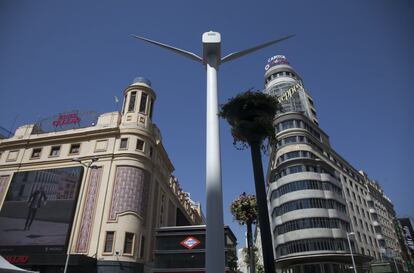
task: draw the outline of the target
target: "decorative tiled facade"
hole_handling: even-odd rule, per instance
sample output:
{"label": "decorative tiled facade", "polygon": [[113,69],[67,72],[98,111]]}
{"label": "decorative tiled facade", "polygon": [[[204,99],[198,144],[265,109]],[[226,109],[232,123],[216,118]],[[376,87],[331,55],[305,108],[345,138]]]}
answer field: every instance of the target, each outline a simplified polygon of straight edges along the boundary
{"label": "decorative tiled facade", "polygon": [[1,176],[0,179],[0,201],[2,200],[6,192],[7,185],[8,179],[9,181],[9,176]]}
{"label": "decorative tiled facade", "polygon": [[149,188],[149,176],[148,172],[138,168],[129,166],[119,166],[116,171],[116,175],[114,189],[112,196],[112,200],[109,218],[111,220],[115,220],[118,214],[129,211],[137,213],[141,217],[145,218],[145,210],[148,202]]}
{"label": "decorative tiled facade", "polygon": [[90,170],[90,174],[83,212],[82,217],[76,248],[76,252],[81,253],[86,253],[88,250],[91,232],[91,227],[92,227],[99,190],[101,182],[102,174],[102,168],[96,168]]}

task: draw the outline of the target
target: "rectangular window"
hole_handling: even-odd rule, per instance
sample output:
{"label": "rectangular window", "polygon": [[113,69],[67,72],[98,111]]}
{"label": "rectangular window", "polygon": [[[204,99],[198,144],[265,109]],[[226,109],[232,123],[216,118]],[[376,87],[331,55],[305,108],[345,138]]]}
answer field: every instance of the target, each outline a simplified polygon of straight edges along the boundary
{"label": "rectangular window", "polygon": [[164,218],[164,213],[165,207],[164,209],[165,198],[165,194],[163,193],[161,193],[161,203],[160,207],[159,222],[159,226],[162,227],[164,222],[163,220]]}
{"label": "rectangular window", "polygon": [[140,251],[139,257],[141,258],[144,258],[144,252],[145,242],[145,238],[142,234],[141,238]]}
{"label": "rectangular window", "polygon": [[295,173],[302,172],[302,165],[297,165],[295,166],[289,167],[289,173],[291,174]]}
{"label": "rectangular window", "polygon": [[135,108],[136,92],[136,91],[132,92],[131,92],[129,104],[128,108],[128,112],[133,112]]}
{"label": "rectangular window", "polygon": [[123,254],[126,254],[133,255],[134,242],[135,234],[133,233],[126,232],[125,234],[125,238],[124,245]]}
{"label": "rectangular window", "polygon": [[60,146],[53,146],[51,149],[50,156],[59,156],[60,152]]}
{"label": "rectangular window", "polygon": [[143,151],[144,149],[144,141],[139,139],[137,139],[136,149],[139,150]]}
{"label": "rectangular window", "polygon": [[285,121],[281,123],[282,127],[282,130],[285,130],[290,128],[294,128],[294,124],[293,120],[289,120]]}
{"label": "rectangular window", "polygon": [[34,148],[32,153],[31,158],[39,158],[41,153],[41,150],[43,149],[39,148]]}
{"label": "rectangular window", "polygon": [[153,111],[154,104],[154,100],[152,98],[150,101],[150,110],[149,108],[150,114],[149,115],[150,119],[152,119]]}
{"label": "rectangular window", "polygon": [[104,249],[104,253],[111,253],[113,252],[113,248],[115,236],[115,232],[113,231],[107,231],[106,234]]}
{"label": "rectangular window", "polygon": [[69,154],[73,155],[78,154],[79,154],[80,150],[80,144],[72,144],[70,148]]}
{"label": "rectangular window", "polygon": [[284,143],[286,144],[291,143],[295,143],[296,141],[296,136],[290,136],[292,137],[288,137],[284,139]]}
{"label": "rectangular window", "polygon": [[120,143],[120,149],[127,149],[128,142],[128,138],[121,138]]}
{"label": "rectangular window", "polygon": [[140,113],[144,113],[144,114],[146,113],[146,109],[147,99],[148,95],[144,93],[142,93],[141,98],[139,110]]}

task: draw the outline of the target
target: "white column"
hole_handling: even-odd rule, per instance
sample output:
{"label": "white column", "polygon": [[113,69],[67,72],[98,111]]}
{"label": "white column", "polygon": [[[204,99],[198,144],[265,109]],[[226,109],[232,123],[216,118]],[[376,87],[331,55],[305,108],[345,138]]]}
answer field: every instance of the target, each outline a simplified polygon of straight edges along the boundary
{"label": "white column", "polygon": [[219,130],[218,104],[217,85],[217,80],[218,60],[216,55],[209,55],[207,58],[206,68],[207,72],[207,109],[206,124],[206,197],[207,201],[206,238],[206,273],[224,273],[225,264],[224,249],[224,234],[223,211],[223,199],[222,194],[221,171],[220,147]]}

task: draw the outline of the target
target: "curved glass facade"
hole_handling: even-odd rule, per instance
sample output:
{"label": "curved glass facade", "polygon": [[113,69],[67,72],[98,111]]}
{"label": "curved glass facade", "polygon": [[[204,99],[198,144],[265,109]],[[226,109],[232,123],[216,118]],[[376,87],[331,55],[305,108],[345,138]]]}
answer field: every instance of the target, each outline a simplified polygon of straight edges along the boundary
{"label": "curved glass facade", "polygon": [[314,251],[328,251],[326,250],[335,251],[348,251],[349,248],[346,239],[321,238],[312,239],[296,240],[285,244],[279,245],[276,249],[277,256],[288,255],[294,253]]}
{"label": "curved glass facade", "polygon": [[337,177],[334,172],[328,168],[319,165],[314,163],[313,164],[309,163],[305,163],[307,164],[297,164],[281,168],[276,168],[271,172],[270,181],[268,182],[272,183],[281,178],[285,176],[290,174],[308,172],[319,173],[323,173],[328,174],[332,177],[336,179]]}
{"label": "curved glass facade", "polygon": [[283,234],[288,232],[305,229],[319,228],[336,229],[345,229],[346,231],[350,231],[350,225],[348,222],[338,218],[316,217],[314,218],[303,218],[286,222],[286,223],[276,226],[274,230],[274,234],[275,236]]}
{"label": "curved glass facade", "polygon": [[[334,168],[323,160],[326,141],[326,137],[315,120],[316,114],[313,101],[305,91],[301,79],[288,64],[283,66],[269,68],[265,75],[266,87],[266,93],[277,97],[282,106],[282,110],[276,113],[274,123],[276,134],[276,143],[271,147],[272,153],[271,163],[268,172],[268,195],[270,207],[276,260],[282,263],[288,255],[290,265],[293,258],[298,257],[296,264],[300,264],[303,256],[310,252],[321,260],[328,253],[339,256],[349,252],[346,232],[350,232],[350,224],[347,214],[347,210],[339,175]],[[341,258],[337,261],[331,260],[329,264],[325,263],[323,267],[304,264],[299,266],[301,272],[308,270],[331,272],[336,266],[334,262],[338,262],[338,267],[343,268]],[[293,270],[291,266],[282,267],[282,272]]]}
{"label": "curved glass facade", "polygon": [[335,186],[332,182],[316,180],[297,180],[299,181],[294,181],[279,187],[279,188],[271,192],[271,199],[277,198],[285,194],[290,193],[295,191],[306,190],[316,190],[331,191],[336,193],[340,195],[342,194],[342,189],[336,185]]}
{"label": "curved glass facade", "polygon": [[314,208],[331,209],[335,209],[343,213],[346,213],[346,206],[338,201],[332,199],[312,198],[305,199],[301,199],[293,201],[287,202],[273,209],[272,216],[275,217],[280,216],[291,211],[297,210],[301,210]]}

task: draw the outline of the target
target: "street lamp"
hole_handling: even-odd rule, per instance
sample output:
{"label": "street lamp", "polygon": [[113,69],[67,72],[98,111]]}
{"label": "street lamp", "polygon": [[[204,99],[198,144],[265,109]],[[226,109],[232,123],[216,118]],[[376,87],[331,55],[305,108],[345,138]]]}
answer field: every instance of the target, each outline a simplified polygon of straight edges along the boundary
{"label": "street lamp", "polygon": [[347,234],[347,238],[349,246],[351,257],[353,265],[354,272],[357,273],[357,271],[355,263],[352,249],[351,244],[350,238],[351,236],[355,236],[355,234],[356,233],[352,232],[347,233],[349,232],[345,233]]}
{"label": "street lamp", "polygon": [[220,143],[219,134],[218,102],[217,85],[217,74],[220,64],[231,61],[264,48],[292,37],[292,35],[269,41],[265,43],[240,51],[231,53],[221,58],[221,36],[219,32],[209,31],[202,34],[203,52],[203,57],[198,56],[197,54],[162,43],[141,36],[131,35],[135,38],[168,50],[197,62],[201,63],[205,66],[207,75],[206,140],[206,207],[207,211],[206,226],[206,273],[211,273],[224,272],[225,263],[224,252],[224,241],[223,230],[224,226],[223,215],[223,204],[221,174]]}
{"label": "street lamp", "polygon": [[[89,170],[97,166],[91,166],[100,158],[96,157],[93,157],[89,159],[91,161],[86,163],[82,162],[82,159],[76,157],[71,159],[73,160],[71,161],[77,162],[82,165],[86,168],[85,181],[87,181],[89,173]],[[74,232],[71,232],[71,234],[68,245],[67,253],[64,270],[63,273],[67,273],[68,264],[69,264],[70,255],[70,251],[72,243]],[[75,229],[77,223],[78,215],[76,215],[75,218],[75,223],[73,226]],[[80,197],[79,200],[82,200]],[[80,196],[82,195],[81,193]]]}
{"label": "street lamp", "polygon": [[386,248],[386,253],[387,251],[388,249],[388,253],[391,253],[388,255],[389,254],[385,254],[388,256],[386,257],[391,257],[393,260],[397,273],[400,273],[395,258],[396,254],[393,249],[388,247],[389,248]]}
{"label": "street lamp", "polygon": [[81,159],[77,157],[73,157],[75,158],[72,158],[72,162],[73,161],[80,163],[82,165],[87,168],[90,168],[93,163],[97,161],[98,161],[99,158],[98,157],[94,157],[90,158],[91,161],[87,163],[88,164],[83,163]]}

